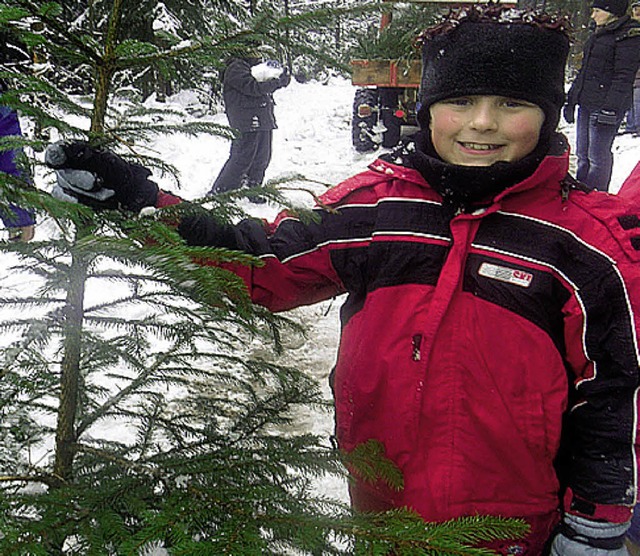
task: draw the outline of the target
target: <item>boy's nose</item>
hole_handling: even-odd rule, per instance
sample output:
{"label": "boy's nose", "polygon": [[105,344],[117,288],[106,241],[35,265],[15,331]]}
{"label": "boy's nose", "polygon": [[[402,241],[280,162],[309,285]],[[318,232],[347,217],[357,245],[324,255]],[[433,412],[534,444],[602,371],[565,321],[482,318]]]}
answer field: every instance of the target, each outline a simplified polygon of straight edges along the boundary
{"label": "boy's nose", "polygon": [[497,127],[497,116],[495,108],[484,104],[480,104],[472,110],[470,122],[470,126],[474,129],[481,131],[495,130]]}

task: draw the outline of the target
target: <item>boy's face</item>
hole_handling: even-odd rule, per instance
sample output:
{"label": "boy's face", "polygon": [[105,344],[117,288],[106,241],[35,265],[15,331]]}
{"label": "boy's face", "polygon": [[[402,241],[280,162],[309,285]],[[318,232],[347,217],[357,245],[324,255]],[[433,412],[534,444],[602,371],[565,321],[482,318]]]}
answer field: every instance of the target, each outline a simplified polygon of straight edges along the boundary
{"label": "boy's face", "polygon": [[631,10],[632,17],[637,20],[640,21],[640,5],[634,5]]}
{"label": "boy's face", "polygon": [[545,118],[543,110],[536,105],[526,101],[500,96],[477,95],[445,99],[430,106],[430,126],[432,142],[438,155],[447,163],[466,166],[489,166],[499,161],[514,162],[521,159],[533,151],[538,143],[543,122]]}

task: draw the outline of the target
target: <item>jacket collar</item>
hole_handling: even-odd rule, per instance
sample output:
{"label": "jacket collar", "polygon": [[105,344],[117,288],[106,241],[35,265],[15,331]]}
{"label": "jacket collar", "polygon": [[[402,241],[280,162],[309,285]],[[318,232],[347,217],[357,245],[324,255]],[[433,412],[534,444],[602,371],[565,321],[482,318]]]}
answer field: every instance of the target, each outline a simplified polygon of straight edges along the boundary
{"label": "jacket collar", "polygon": [[[560,191],[563,181],[568,174],[569,164],[569,147],[565,137],[558,135],[562,140],[550,149],[550,153],[546,156],[530,176],[495,195],[490,204],[500,203],[505,199],[534,188],[550,188]],[[369,166],[370,170],[401,180],[410,182],[427,188],[433,189],[418,170],[401,165],[401,159],[394,162],[387,157],[387,159],[378,158]]]}
{"label": "jacket collar", "polygon": [[608,23],[603,26],[596,28],[596,33],[613,32],[617,30],[621,27],[631,19],[629,15],[625,15],[612,21]]}

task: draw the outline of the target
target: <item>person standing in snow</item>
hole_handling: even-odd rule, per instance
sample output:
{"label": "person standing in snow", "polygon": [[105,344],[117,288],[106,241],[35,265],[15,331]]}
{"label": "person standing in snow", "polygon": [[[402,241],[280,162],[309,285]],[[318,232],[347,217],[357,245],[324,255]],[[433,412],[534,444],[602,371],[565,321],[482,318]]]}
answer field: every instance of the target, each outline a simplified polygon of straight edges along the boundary
{"label": "person standing in snow", "polygon": [[229,125],[241,134],[231,142],[230,154],[208,194],[222,193],[242,187],[257,187],[261,185],[272,154],[272,135],[276,125],[273,94],[276,90],[287,86],[290,82],[289,71],[273,61],[263,63],[258,48],[254,48],[244,57],[235,57],[230,60],[224,72],[223,83],[223,98]]}
{"label": "person standing in snow", "polygon": [[[626,132],[632,133],[636,135],[640,135],[640,66],[636,73],[633,85],[632,104],[627,114],[626,123]],[[631,17],[640,24],[640,0],[635,0],[631,5]]]}
{"label": "person standing in snow", "polygon": [[564,113],[565,120],[569,123],[574,123],[576,105],[578,109],[576,136],[577,178],[590,187],[607,191],[611,177],[613,164],[612,145],[623,118],[631,105],[633,82],[640,65],[640,24],[626,15],[629,0],[593,0],[591,17],[597,28],[584,44],[582,65],[569,91]]}
{"label": "person standing in snow", "polygon": [[[9,206],[0,210],[0,218],[5,226],[9,231],[9,240],[30,241],[34,235],[35,220],[33,212],[14,205]],[[0,79],[0,137],[13,136],[22,136],[18,114],[10,107],[2,105],[2,94],[9,88],[6,80]],[[20,178],[24,177],[17,164],[18,150],[0,150],[0,172]],[[16,53],[17,48],[10,44],[8,33],[0,33],[0,69],[6,71],[10,65],[15,63],[18,57]]]}
{"label": "person standing in snow", "polygon": [[[423,70],[419,119],[421,130],[397,149],[319,197],[315,220],[284,213],[270,226],[251,218],[226,227],[208,214],[185,213],[176,228],[189,245],[235,248],[262,258],[263,266],[232,268],[244,281],[253,301],[278,312],[345,294],[339,354],[331,380],[335,398],[337,442],[346,453],[374,439],[402,472],[404,487],[398,491],[381,482],[368,482],[353,469],[349,487],[353,508],[364,513],[408,506],[428,521],[443,521],[463,516],[488,515],[524,518],[531,528],[523,539],[488,544],[501,555],[620,556],[637,494],[636,430],[640,379],[640,217],[628,199],[591,190],[569,175],[569,148],[566,139],[555,131],[564,101],[564,69],[569,48],[568,23],[564,18],[494,3],[460,8],[422,34]],[[145,206],[165,207],[185,201],[160,189],[148,178],[132,180],[131,165],[113,154],[78,142],[54,145],[46,152],[49,165],[68,174],[61,186],[79,202],[92,203],[94,194],[74,185],[73,171],[99,175],[123,208],[136,211]]]}

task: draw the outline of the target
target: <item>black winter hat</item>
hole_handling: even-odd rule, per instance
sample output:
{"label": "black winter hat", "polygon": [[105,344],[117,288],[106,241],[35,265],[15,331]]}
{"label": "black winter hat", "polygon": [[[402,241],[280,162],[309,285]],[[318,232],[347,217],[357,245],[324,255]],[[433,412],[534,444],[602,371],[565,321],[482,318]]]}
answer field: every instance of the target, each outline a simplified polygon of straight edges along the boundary
{"label": "black winter hat", "polygon": [[450,13],[442,23],[426,30],[421,34],[423,67],[420,92],[421,107],[417,119],[426,130],[429,120],[428,107],[438,101],[459,96],[474,95],[498,95],[529,101],[541,107],[546,115],[545,128],[555,130],[564,101],[564,70],[569,49],[568,20],[526,10],[520,10],[496,4],[482,6],[470,6]]}
{"label": "black winter hat", "polygon": [[627,0],[594,0],[592,4],[592,8],[598,8],[605,11],[610,13],[618,17],[621,17],[625,15],[627,11],[629,5]]}

